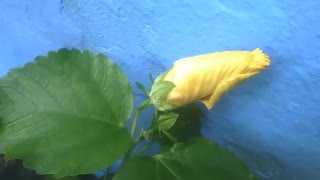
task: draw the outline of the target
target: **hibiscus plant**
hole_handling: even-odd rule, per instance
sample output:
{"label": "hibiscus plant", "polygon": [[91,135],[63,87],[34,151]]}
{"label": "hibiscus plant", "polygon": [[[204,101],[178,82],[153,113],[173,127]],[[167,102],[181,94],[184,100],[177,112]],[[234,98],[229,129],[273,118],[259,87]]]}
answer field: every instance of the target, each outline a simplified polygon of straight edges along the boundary
{"label": "hibiscus plant", "polygon": [[[39,174],[49,174],[59,178],[93,173],[99,170],[106,169],[122,158],[122,163],[112,179],[117,180],[194,180],[198,179],[205,180],[238,180],[255,179],[245,164],[230,151],[203,137],[200,132],[200,120],[204,112],[196,102],[202,102],[209,111],[226,90],[230,89],[240,82],[252,76],[265,68],[269,65],[269,58],[258,49],[251,51],[229,51],[196,56],[179,60],[175,62],[173,67],[155,78],[150,77],[151,87],[147,88],[140,83],[136,83],[137,87],[145,94],[145,100],[135,108],[131,85],[123,71],[111,60],[104,55],[91,52],[64,48],[57,51],[51,51],[45,56],[37,56],[33,62],[28,63],[20,68],[12,69],[4,76],[0,78],[0,153],[5,155],[5,160],[16,159],[21,159],[25,167],[34,170]],[[140,118],[140,113],[147,108],[154,112],[148,122],[148,128],[138,130],[137,125]],[[158,144],[161,148],[148,154],[146,150],[153,144]]]}

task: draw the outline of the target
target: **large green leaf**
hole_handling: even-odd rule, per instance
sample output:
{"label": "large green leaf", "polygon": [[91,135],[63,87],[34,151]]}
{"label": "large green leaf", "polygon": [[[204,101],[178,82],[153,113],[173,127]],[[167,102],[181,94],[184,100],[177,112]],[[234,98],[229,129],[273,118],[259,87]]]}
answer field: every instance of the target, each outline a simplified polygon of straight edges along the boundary
{"label": "large green leaf", "polygon": [[159,180],[236,180],[245,180],[254,179],[245,165],[230,152],[207,140],[202,138],[193,138],[187,142],[177,144],[169,151],[150,157],[138,157],[127,161],[119,170],[114,179],[115,180],[152,180],[150,179]]}
{"label": "large green leaf", "polygon": [[2,127],[0,131],[0,153],[4,153],[7,159],[19,158],[23,160],[26,167],[34,169],[41,174],[53,174],[57,177],[68,176],[93,172],[107,167],[123,155],[133,143],[125,125],[132,111],[133,99],[129,82],[118,66],[117,66],[106,57],[100,54],[94,54],[88,51],[61,49],[57,52],[49,52],[47,56],[38,56],[34,62],[26,64],[23,68],[13,69],[4,77],[0,79],[0,116]]}

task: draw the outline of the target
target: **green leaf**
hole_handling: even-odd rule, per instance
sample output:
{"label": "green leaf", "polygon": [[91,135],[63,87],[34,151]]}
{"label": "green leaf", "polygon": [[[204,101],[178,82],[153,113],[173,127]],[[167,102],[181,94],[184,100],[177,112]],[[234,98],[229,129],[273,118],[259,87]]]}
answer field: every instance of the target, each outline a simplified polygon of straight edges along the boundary
{"label": "green leaf", "polygon": [[11,114],[14,110],[13,105],[12,107],[13,103],[13,102],[11,98],[7,96],[7,95],[4,90],[0,87],[0,132],[3,131],[4,125],[4,118],[2,118],[6,115],[7,115]]}
{"label": "green leaf", "polygon": [[172,112],[179,115],[176,120],[174,124],[171,128],[166,131],[162,131],[160,134],[156,132],[153,132],[152,136],[159,141],[161,145],[172,145],[173,143],[180,142],[184,142],[195,136],[200,136],[201,132],[201,118],[203,114],[201,108],[194,103],[192,103],[179,108]]}
{"label": "green leaf", "polygon": [[140,111],[141,111],[147,108],[152,105],[151,101],[149,98],[147,99],[140,104],[137,109]]}
{"label": "green leaf", "polygon": [[142,84],[138,82],[135,82],[135,83],[140,90],[147,96],[149,96],[150,93],[148,89]]}
{"label": "green leaf", "polygon": [[151,73],[149,73],[149,83],[152,85],[154,82],[154,80]]}
{"label": "green leaf", "polygon": [[82,180],[80,178],[75,176],[67,177],[60,178],[56,178],[53,176],[49,175],[45,177],[44,180]]}
{"label": "green leaf", "polygon": [[157,121],[157,125],[159,130],[159,137],[161,136],[161,132],[162,133],[173,142],[177,142],[176,138],[169,132],[167,131],[169,130],[173,127],[176,122],[179,115],[175,113],[171,112],[165,112],[160,114]]}
{"label": "green leaf", "polygon": [[151,92],[152,100],[156,103],[160,101],[165,101],[166,98],[169,93],[175,86],[172,82],[166,81],[160,81],[162,82],[158,82],[154,88]]}
{"label": "green leaf", "polygon": [[132,144],[132,140],[125,125],[132,111],[133,101],[132,93],[128,80],[119,67],[102,54],[94,54],[88,51],[61,49],[57,52],[49,52],[47,56],[38,56],[34,62],[27,64],[22,68],[12,70],[4,77],[0,79],[1,98],[6,96],[13,100],[11,104],[9,100],[0,100],[0,118],[2,119],[3,129],[0,133],[0,153],[4,153],[7,159],[22,158],[26,167],[34,169],[40,174],[53,174],[57,177],[70,176],[87,173],[106,168],[118,159],[123,156]]}
{"label": "green leaf", "polygon": [[158,120],[157,119],[158,126],[160,130],[165,130],[165,131],[170,129],[175,123],[179,115],[175,113],[171,112],[168,112],[160,114]]}
{"label": "green leaf", "polygon": [[115,176],[113,180],[148,180],[152,179],[163,180],[194,180],[198,179],[237,180],[245,180],[254,179],[245,165],[229,151],[222,148],[210,141],[202,138],[195,138],[185,143],[179,143],[172,147],[170,151],[164,152],[151,157],[139,157],[133,158],[124,163]]}
{"label": "green leaf", "polygon": [[203,112],[199,106],[194,103],[187,105],[183,107],[179,108],[174,111],[175,113],[179,114],[179,116],[176,122],[172,128],[168,131],[179,141],[177,142],[182,142],[186,141],[195,136],[200,136],[201,134],[201,119],[204,113]]}
{"label": "green leaf", "polygon": [[168,72],[169,71],[167,71],[163,73],[156,78],[152,86],[150,94],[150,98],[154,106],[160,111],[169,111],[178,108],[178,106],[167,101],[167,96],[170,92],[175,86],[174,83],[173,83],[169,81],[163,81],[163,80]]}

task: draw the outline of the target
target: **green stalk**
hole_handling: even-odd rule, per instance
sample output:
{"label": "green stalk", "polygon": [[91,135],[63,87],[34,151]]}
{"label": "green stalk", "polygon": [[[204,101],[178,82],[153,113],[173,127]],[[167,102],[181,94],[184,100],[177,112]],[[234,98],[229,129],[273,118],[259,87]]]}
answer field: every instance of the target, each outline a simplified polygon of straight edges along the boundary
{"label": "green stalk", "polygon": [[131,129],[131,137],[135,137],[134,136],[136,129],[138,121],[141,111],[145,109],[151,105],[152,104],[150,99],[149,98],[147,99],[142,103],[139,105],[135,113],[132,126]]}
{"label": "green stalk", "polygon": [[131,129],[131,135],[133,138],[136,130],[137,124],[140,114],[141,111],[138,109],[137,109],[134,116],[133,123]]}
{"label": "green stalk", "polygon": [[102,180],[107,180],[108,175],[108,171],[106,169],[106,171],[105,175],[104,175]]}
{"label": "green stalk", "polygon": [[140,133],[139,137],[135,140],[131,148],[130,149],[125,155],[123,162],[127,160],[127,158],[128,160],[134,148],[144,139],[142,135],[141,134],[143,133]]}

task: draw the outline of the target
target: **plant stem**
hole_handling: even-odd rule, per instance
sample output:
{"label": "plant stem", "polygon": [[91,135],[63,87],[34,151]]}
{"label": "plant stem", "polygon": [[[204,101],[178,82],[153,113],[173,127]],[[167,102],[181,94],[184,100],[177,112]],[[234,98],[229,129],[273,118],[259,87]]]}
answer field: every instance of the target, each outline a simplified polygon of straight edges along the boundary
{"label": "plant stem", "polygon": [[131,135],[133,138],[136,130],[138,119],[140,115],[141,110],[138,108],[135,113],[132,126],[131,129]]}
{"label": "plant stem", "polygon": [[[151,134],[156,128],[156,121],[158,117],[158,112],[155,108],[151,124],[151,128],[150,126],[149,130],[140,132],[139,136],[135,141],[132,147],[127,153],[125,156],[125,160],[129,158],[132,151],[136,146],[139,143],[145,138],[144,136],[144,132],[148,132],[148,134]],[[140,105],[137,109],[135,113],[133,123],[131,129],[131,136],[134,136],[138,120],[140,114],[142,110],[149,106],[148,104],[150,103],[148,99]],[[152,140],[151,140],[136,153],[137,156],[137,154],[139,155],[145,151],[145,150],[151,146],[154,141]]]}
{"label": "plant stem", "polygon": [[108,171],[107,169],[105,174],[106,175],[104,175],[102,180],[107,180],[108,175]]}
{"label": "plant stem", "polygon": [[158,119],[158,111],[155,107],[154,112],[151,124],[151,128],[150,129],[154,128],[156,126],[156,122]]}
{"label": "plant stem", "polygon": [[135,112],[135,113],[132,126],[131,129],[131,137],[135,137],[134,136],[136,129],[138,121],[141,111],[145,109],[151,105],[152,104],[150,99],[149,98],[147,99],[142,103],[139,105]]}
{"label": "plant stem", "polygon": [[[130,157],[133,150],[144,138],[143,137],[141,132],[139,136],[137,139],[136,139],[131,147],[126,153],[120,166],[119,169],[123,166]],[[106,173],[103,179],[103,180],[107,180],[106,177],[107,179],[107,175]]]}
{"label": "plant stem", "polygon": [[129,151],[125,154],[123,161],[122,165],[126,160],[128,160],[133,150],[143,139],[142,133],[140,133],[139,137],[135,140],[132,146]]}

